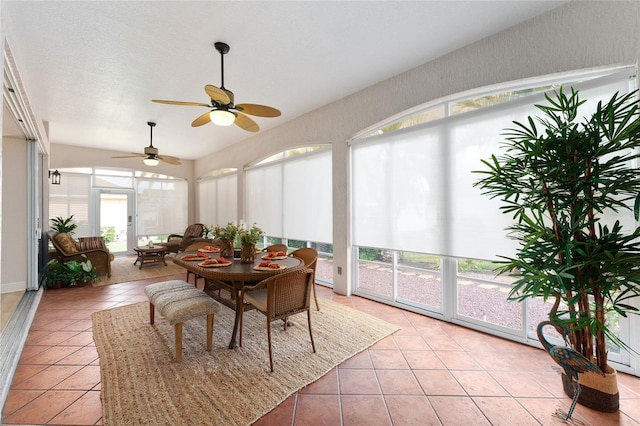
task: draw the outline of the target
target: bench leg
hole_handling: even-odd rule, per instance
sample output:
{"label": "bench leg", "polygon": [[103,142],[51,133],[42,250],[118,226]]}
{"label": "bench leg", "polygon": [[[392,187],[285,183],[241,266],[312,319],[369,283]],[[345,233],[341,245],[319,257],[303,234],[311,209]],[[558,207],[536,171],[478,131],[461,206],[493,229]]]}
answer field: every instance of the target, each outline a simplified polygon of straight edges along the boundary
{"label": "bench leg", "polygon": [[150,301],[149,305],[150,313],[150,324],[154,324],[154,315],[155,311],[154,306]]}
{"label": "bench leg", "polygon": [[212,348],[213,331],[214,327],[214,314],[211,314],[207,315],[207,337],[206,350],[211,352]]}
{"label": "bench leg", "polygon": [[175,340],[176,360],[178,362],[182,362],[182,341],[183,323],[178,323],[174,325],[175,335]]}

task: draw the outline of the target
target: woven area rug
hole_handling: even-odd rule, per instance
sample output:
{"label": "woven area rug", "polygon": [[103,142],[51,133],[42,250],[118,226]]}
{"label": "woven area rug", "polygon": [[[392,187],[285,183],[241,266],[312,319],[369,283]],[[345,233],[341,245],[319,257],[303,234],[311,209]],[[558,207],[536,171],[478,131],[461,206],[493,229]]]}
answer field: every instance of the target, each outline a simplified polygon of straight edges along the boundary
{"label": "woven area rug", "polygon": [[321,311],[312,311],[312,329],[317,352],[312,352],[305,313],[290,318],[292,324],[285,333],[280,321],[273,323],[274,374],[269,371],[268,352],[265,317],[257,311],[246,312],[244,318],[243,347],[228,350],[233,323],[233,311],[225,307],[215,316],[213,351],[205,352],[206,325],[204,316],[184,323],[183,363],[174,361],[174,329],[156,313],[155,325],[150,325],[148,303],[144,302],[94,313],[92,317],[94,338],[99,356],[101,376],[101,395],[104,425],[249,425],[270,411],[299,389],[315,381],[343,361],[360,352],[399,328],[389,323],[331,301],[321,300]]}
{"label": "woven area rug", "polygon": [[172,262],[169,256],[166,257],[167,266],[161,263],[156,264],[146,263],[141,270],[138,265],[132,265],[136,259],[136,256],[119,256],[114,259],[111,264],[112,274],[108,279],[106,275],[102,275],[100,281],[93,283],[94,287],[109,285],[119,283],[178,274],[182,273],[186,273],[184,268],[176,265]]}

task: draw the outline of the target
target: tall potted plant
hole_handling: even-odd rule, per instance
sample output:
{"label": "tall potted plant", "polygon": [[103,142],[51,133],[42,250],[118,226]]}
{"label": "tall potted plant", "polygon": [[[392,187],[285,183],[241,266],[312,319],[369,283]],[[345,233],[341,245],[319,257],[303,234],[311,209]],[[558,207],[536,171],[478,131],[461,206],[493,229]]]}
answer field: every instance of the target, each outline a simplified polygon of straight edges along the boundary
{"label": "tall potted plant", "polygon": [[[538,117],[529,117],[525,123],[514,122],[515,127],[506,130],[503,153],[483,162],[487,169],[476,172],[483,175],[475,184],[486,194],[503,202],[502,212],[513,216],[515,222],[507,228],[510,236],[521,242],[514,258],[504,256],[497,273],[508,273],[517,278],[509,295],[510,300],[523,301],[529,298],[560,295],[563,308],[549,319],[568,330],[568,340],[571,347],[594,363],[615,382],[615,371],[608,364],[607,340],[628,349],[612,330],[607,320],[610,316],[638,313],[638,309],[629,304],[629,299],[640,295],[640,229],[633,225],[624,228],[619,219],[632,211],[637,221],[640,204],[640,171],[632,165],[639,158],[640,140],[640,119],[636,94],[614,95],[608,102],[599,102],[595,111],[587,117],[580,116],[580,107],[585,103],[574,89],[569,95],[561,88],[552,96],[546,95],[546,105],[535,105],[541,112]],[[602,384],[580,377],[583,392],[577,402],[602,411],[616,411],[618,407],[617,385]],[[572,397],[572,388],[563,377],[565,392]]]}

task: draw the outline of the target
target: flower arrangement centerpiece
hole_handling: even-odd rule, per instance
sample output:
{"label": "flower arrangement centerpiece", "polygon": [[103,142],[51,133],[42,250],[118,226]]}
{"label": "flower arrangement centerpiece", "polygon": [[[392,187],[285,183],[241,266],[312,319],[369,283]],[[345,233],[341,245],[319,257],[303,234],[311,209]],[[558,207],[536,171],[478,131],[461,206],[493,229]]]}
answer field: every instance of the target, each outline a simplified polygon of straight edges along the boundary
{"label": "flower arrangement centerpiece", "polygon": [[254,223],[251,228],[247,229],[241,226],[238,232],[239,237],[241,242],[241,252],[240,257],[242,263],[253,263],[255,259],[255,245],[260,239],[265,232]]}
{"label": "flower arrangement centerpiece", "polygon": [[221,249],[220,256],[223,257],[233,257],[233,243],[241,227],[229,221],[225,227],[218,225],[214,226],[211,231],[213,235],[216,239],[220,240]]}

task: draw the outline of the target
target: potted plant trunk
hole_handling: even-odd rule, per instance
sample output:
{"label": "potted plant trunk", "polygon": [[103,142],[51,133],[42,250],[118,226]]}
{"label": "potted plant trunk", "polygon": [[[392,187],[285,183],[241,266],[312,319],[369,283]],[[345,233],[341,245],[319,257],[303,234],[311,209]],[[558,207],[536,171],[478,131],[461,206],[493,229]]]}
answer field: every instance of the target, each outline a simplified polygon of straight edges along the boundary
{"label": "potted plant trunk", "polygon": [[[610,328],[609,318],[639,312],[628,300],[640,295],[640,230],[635,226],[640,206],[640,172],[634,165],[640,154],[640,122],[636,92],[622,96],[616,94],[608,102],[600,102],[594,112],[586,117],[579,112],[584,102],[572,88],[570,95],[561,89],[552,96],[546,95],[546,105],[536,105],[541,114],[506,130],[503,153],[482,161],[487,169],[478,171],[482,176],[475,184],[487,195],[503,202],[502,212],[513,216],[515,222],[507,228],[510,237],[518,240],[520,244],[514,257],[503,256],[496,272],[509,274],[517,278],[508,299],[521,302],[534,297],[558,297],[558,302],[550,314],[550,321],[557,329],[566,331],[568,345],[598,367],[604,374],[579,375],[579,382],[582,389],[578,402],[600,411],[615,412],[619,407],[615,370],[608,365],[607,340],[623,348],[629,349]],[[565,378],[565,392],[573,398],[573,387],[569,386],[570,378]]]}

